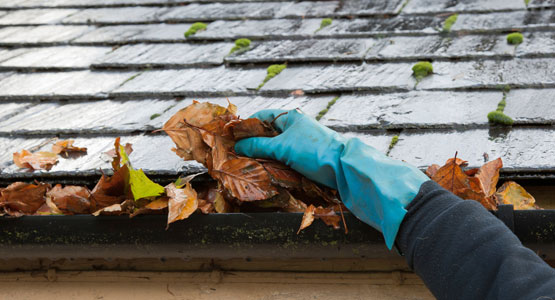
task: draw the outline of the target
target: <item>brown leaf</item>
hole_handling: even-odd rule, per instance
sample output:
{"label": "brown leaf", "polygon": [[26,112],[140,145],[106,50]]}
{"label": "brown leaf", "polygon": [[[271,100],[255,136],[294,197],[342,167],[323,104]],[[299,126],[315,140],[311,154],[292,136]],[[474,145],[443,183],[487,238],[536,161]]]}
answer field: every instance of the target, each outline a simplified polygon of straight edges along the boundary
{"label": "brown leaf", "polygon": [[27,214],[34,214],[45,202],[45,197],[46,191],[50,188],[49,184],[40,183],[34,184],[29,184],[21,182],[16,182],[1,190],[0,191],[0,205],[8,214],[16,216]]}
{"label": "brown leaf", "polygon": [[464,173],[468,176],[475,176],[479,170],[479,168],[473,168],[471,169],[465,170]]}
{"label": "brown leaf", "polygon": [[21,153],[17,152],[13,153],[13,159],[15,164],[20,168],[27,168],[31,170],[50,170],[58,161],[58,157],[55,153],[49,152],[41,152],[31,153],[26,150],[22,150]]}
{"label": "brown leaf", "polygon": [[436,164],[433,164],[429,166],[425,172],[426,175],[431,178],[436,174],[440,167],[440,166]]}
{"label": "brown leaf", "polygon": [[53,153],[61,155],[65,157],[69,157],[71,155],[81,155],[86,154],[87,150],[87,148],[82,148],[74,146],[73,147],[74,140],[63,140],[55,143],[52,147],[52,151]]}
{"label": "brown leaf", "polygon": [[503,165],[501,158],[497,158],[497,159],[489,162],[480,167],[478,172],[476,173],[475,177],[479,179],[481,183],[485,196],[488,197],[492,196],[495,193],[499,176],[499,171]]}
{"label": "brown leaf", "polygon": [[186,183],[185,188],[181,189],[177,188],[173,182],[165,187],[166,193],[169,198],[168,205],[168,215],[167,226],[175,221],[182,220],[189,217],[192,213],[196,211],[198,204],[197,194],[195,190],[191,187],[190,183]]}
{"label": "brown leaf", "polygon": [[452,163],[454,159],[456,165],[463,167],[464,167],[468,165],[468,161],[463,160],[455,157],[456,158],[451,158],[446,161],[446,165]]}
{"label": "brown leaf", "polygon": [[273,137],[279,134],[272,127],[268,125],[256,118],[251,118],[249,119],[241,120],[235,124],[232,128],[234,139],[238,140],[251,137]]}
{"label": "brown leaf", "polygon": [[90,199],[91,201],[91,209],[96,210],[123,202],[127,197],[126,193],[128,188],[128,167],[125,165],[120,168],[110,177],[103,174],[101,178],[92,191]]}
{"label": "brown leaf", "polygon": [[277,189],[271,183],[271,179],[268,173],[260,163],[252,159],[240,157],[235,159],[229,160],[223,163],[219,169],[214,168],[210,173],[215,178],[221,181],[226,189],[235,197],[241,201],[253,201],[267,199],[277,194]]}
{"label": "brown leaf", "polygon": [[280,162],[269,160],[258,160],[264,168],[269,173],[271,177],[272,183],[276,184],[281,187],[289,189],[302,189],[302,175]]}
{"label": "brown leaf", "polygon": [[456,194],[457,191],[461,191],[470,188],[468,182],[468,176],[462,171],[459,162],[463,160],[457,160],[449,159],[446,164],[439,169],[434,175],[432,179],[444,188]]}
{"label": "brown leaf", "polygon": [[305,211],[302,218],[301,224],[297,232],[297,234],[299,234],[301,230],[305,229],[306,228],[312,224],[314,220],[314,215],[316,208],[315,206],[311,204],[311,205],[308,206]]}
{"label": "brown leaf", "polygon": [[111,205],[100,209],[91,214],[95,216],[104,215],[116,215],[129,214],[132,212],[134,205],[134,201],[132,200],[125,200],[124,202],[116,204]]}
{"label": "brown leaf", "polygon": [[[91,204],[89,200],[90,196],[90,192],[86,187],[76,186],[67,186],[63,188],[61,184],[57,184],[56,186],[46,193],[47,202],[54,204],[56,208],[64,214],[80,214],[89,213],[91,208]],[[50,204],[48,205],[53,208]]]}
{"label": "brown leaf", "polygon": [[290,93],[291,95],[296,97],[303,96],[305,94],[303,90],[299,89],[297,90],[296,90]]}
{"label": "brown leaf", "polygon": [[535,208],[535,201],[534,197],[527,192],[523,187],[512,181],[504,183],[499,189],[495,195],[496,195],[499,204],[512,204],[515,210],[529,210]]}
{"label": "brown leaf", "polygon": [[156,199],[150,202],[143,207],[140,208],[134,211],[130,216],[130,217],[134,217],[138,215],[145,214],[160,214],[164,212],[168,207],[168,202],[169,198],[164,196]]}
{"label": "brown leaf", "polygon": [[333,228],[336,229],[340,229],[340,225],[338,224],[341,222],[341,218],[338,214],[337,216],[333,208],[327,208],[317,207],[314,212],[314,216],[322,220],[326,225],[335,227]]}

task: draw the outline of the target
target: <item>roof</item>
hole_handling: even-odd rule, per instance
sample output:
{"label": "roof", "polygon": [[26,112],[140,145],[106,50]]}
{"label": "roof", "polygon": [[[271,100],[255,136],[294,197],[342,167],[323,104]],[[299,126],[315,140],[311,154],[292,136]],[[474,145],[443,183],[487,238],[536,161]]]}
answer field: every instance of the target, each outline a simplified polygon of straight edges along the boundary
{"label": "roof", "polygon": [[[322,123],[350,136],[355,136],[382,151],[387,152],[393,136],[400,136],[388,155],[421,167],[442,162],[456,153],[475,167],[488,158],[503,157],[506,171],[535,173],[555,172],[555,2],[548,0],[506,0],[484,1],[397,0],[287,1],[257,2],[252,1],[134,0],[6,0],[0,4],[0,179],[10,180],[35,177],[95,176],[111,166],[101,153],[111,148],[115,136],[122,136],[122,142],[133,142],[135,150],[129,158],[147,173],[170,176],[198,171],[201,165],[183,161],[169,150],[174,146],[169,137],[151,131],[160,127],[171,115],[194,99],[225,104],[227,98],[238,106],[240,115],[245,117],[262,108],[300,108],[312,116],[323,114]],[[77,159],[63,159],[48,172],[19,170],[12,162],[12,153],[25,148],[48,149],[52,137],[73,138],[77,147],[88,147],[88,155]],[[514,119],[513,127],[492,126],[488,122],[487,115],[506,95],[505,113]],[[417,83],[410,68],[419,60],[432,60],[434,73]],[[274,63],[288,63],[287,68],[256,91],[266,75],[266,67]],[[250,50],[227,55],[238,37],[252,39]],[[523,32],[524,42],[517,46],[507,44],[506,34],[515,30]],[[185,39],[184,33],[196,21],[207,22],[207,29]],[[445,20],[454,13],[459,14],[449,33],[441,31]],[[333,18],[332,24],[319,29],[323,18]],[[305,91],[303,96],[291,95],[296,90]],[[507,84],[512,88],[507,94],[504,88]]]}

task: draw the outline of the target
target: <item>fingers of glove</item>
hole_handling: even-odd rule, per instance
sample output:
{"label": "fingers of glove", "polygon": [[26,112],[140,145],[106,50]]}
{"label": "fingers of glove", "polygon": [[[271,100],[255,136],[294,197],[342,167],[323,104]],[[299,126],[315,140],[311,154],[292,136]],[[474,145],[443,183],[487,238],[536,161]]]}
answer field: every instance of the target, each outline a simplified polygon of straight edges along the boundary
{"label": "fingers of glove", "polygon": [[261,137],[252,137],[254,138],[249,138],[238,141],[235,145],[235,150],[238,154],[243,155],[248,157],[263,158],[272,159],[276,159],[276,148],[277,144],[275,138]]}

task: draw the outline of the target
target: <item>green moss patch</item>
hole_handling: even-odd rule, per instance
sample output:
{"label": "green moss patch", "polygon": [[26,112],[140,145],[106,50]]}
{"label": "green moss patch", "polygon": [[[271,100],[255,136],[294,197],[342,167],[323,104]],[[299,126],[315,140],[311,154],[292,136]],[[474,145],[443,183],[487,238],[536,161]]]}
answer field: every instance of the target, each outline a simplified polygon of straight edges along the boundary
{"label": "green moss patch", "polygon": [[418,81],[419,81],[425,77],[433,73],[433,67],[431,63],[427,61],[422,61],[417,63],[412,67],[413,75]]}
{"label": "green moss patch", "polygon": [[286,68],[286,65],[284,64],[274,64],[276,65],[272,65],[267,68],[267,74],[264,80],[257,88],[257,90],[261,89],[265,84],[267,82],[271,79],[277,75]]}
{"label": "green moss patch", "polygon": [[519,32],[515,32],[507,35],[507,42],[510,44],[514,45],[518,45],[522,43],[523,41],[523,35]]}
{"label": "green moss patch", "polygon": [[322,19],[320,26],[315,32],[315,33],[332,24],[333,20],[330,18],[326,18]]}
{"label": "green moss patch", "polygon": [[235,45],[234,46],[230,51],[228,55],[241,50],[247,50],[250,46],[252,41],[246,38],[240,38],[235,41]]}
{"label": "green moss patch", "polygon": [[191,26],[184,34],[185,37],[188,37],[195,34],[200,31],[203,31],[207,29],[207,24],[206,24],[202,22],[197,22],[191,25]]}
{"label": "green moss patch", "polygon": [[491,124],[492,123],[503,125],[507,125],[509,126],[513,124],[514,120],[502,112],[496,110],[491,112],[487,114],[488,120]]}
{"label": "green moss patch", "polygon": [[398,143],[399,137],[400,136],[397,135],[393,136],[391,140],[388,148],[387,153],[386,155],[390,155],[389,154],[395,145]]}
{"label": "green moss patch", "polygon": [[158,113],[154,113],[156,114],[152,114],[150,117],[150,120],[152,120],[161,116],[162,115]]}
{"label": "green moss patch", "polygon": [[329,110],[336,102],[339,98],[339,96],[335,96],[330,102],[329,101],[326,108],[320,111],[316,117],[316,120],[320,120]]}
{"label": "green moss patch", "polygon": [[458,16],[458,14],[453,14],[445,20],[442,31],[445,32],[449,32],[451,31],[451,27],[454,25],[457,20]]}

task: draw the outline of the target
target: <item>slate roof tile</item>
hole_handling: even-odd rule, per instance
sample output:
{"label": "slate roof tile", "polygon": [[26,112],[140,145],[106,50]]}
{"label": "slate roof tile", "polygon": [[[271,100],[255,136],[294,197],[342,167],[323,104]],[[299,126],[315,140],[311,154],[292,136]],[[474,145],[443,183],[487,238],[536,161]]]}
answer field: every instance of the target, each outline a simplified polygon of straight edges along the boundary
{"label": "slate roof tile", "polygon": [[[184,162],[171,151],[173,144],[162,132],[151,133],[178,110],[195,99],[227,105],[227,98],[239,107],[239,114],[244,117],[264,108],[301,109],[311,116],[321,116],[320,122],[352,137],[357,137],[386,153],[393,135],[399,135],[399,142],[390,150],[390,156],[407,161],[423,168],[432,163],[442,163],[457,152],[473,166],[483,165],[485,152],[489,158],[503,157],[506,169],[521,174],[555,174],[554,153],[555,41],[555,3],[550,0],[531,0],[526,8],[523,0],[462,1],[424,0],[261,1],[171,0],[4,0],[0,5],[0,67],[0,178],[20,178],[98,175],[110,167],[102,152],[110,149],[116,136],[133,143],[136,151],[130,156],[134,166],[145,169],[151,176],[196,172],[201,169],[198,164]],[[12,152],[35,146],[48,151],[53,137],[75,138],[77,146],[89,147],[88,155],[74,160],[62,160],[49,172],[30,173],[13,166]],[[487,113],[494,110],[505,94],[505,113],[515,120],[512,128],[488,124]],[[418,60],[431,60],[435,72],[417,83],[410,69]],[[287,62],[287,68],[256,91],[266,75],[267,65]],[[249,49],[228,55],[234,40],[243,37],[253,39]],[[198,20],[207,22],[207,29],[185,39],[184,32]],[[506,34],[516,30],[522,31],[525,41],[516,47],[507,43]],[[459,15],[450,32],[442,32],[444,20],[455,12]],[[331,25],[319,28],[324,17],[332,18]],[[294,97],[290,92],[302,90],[305,95]]]}

